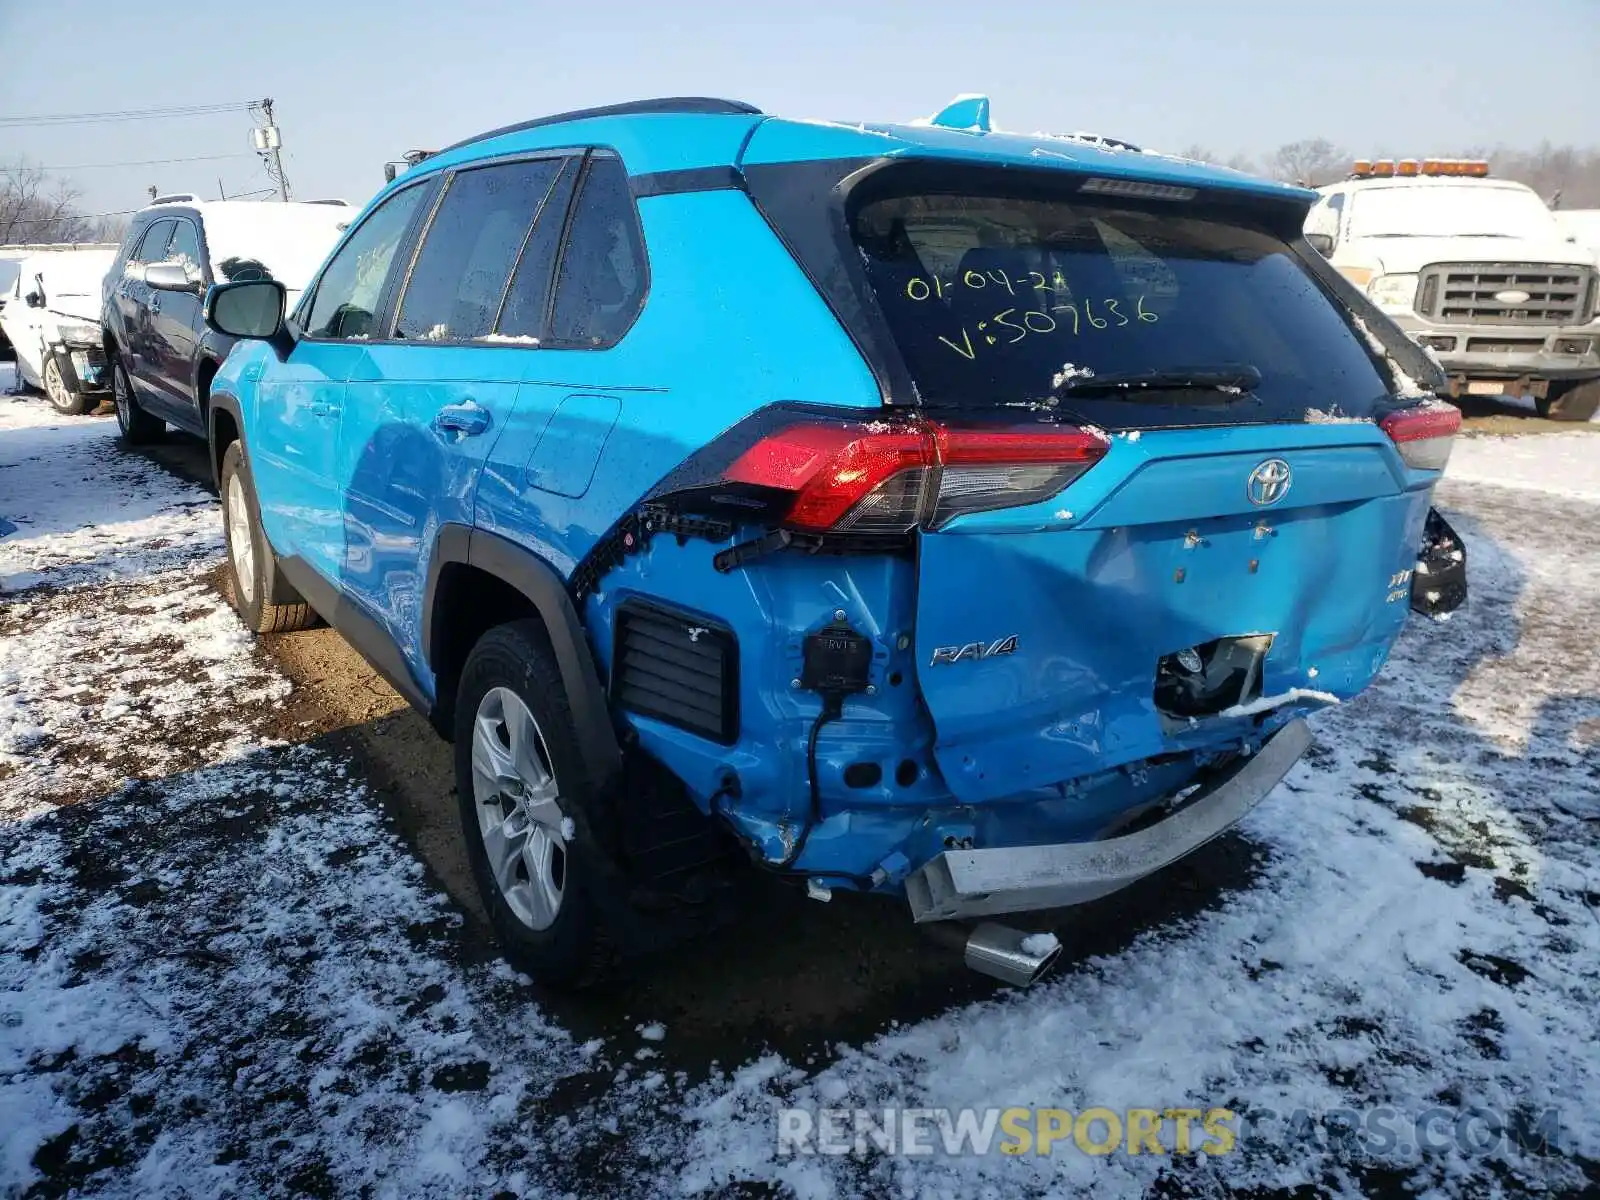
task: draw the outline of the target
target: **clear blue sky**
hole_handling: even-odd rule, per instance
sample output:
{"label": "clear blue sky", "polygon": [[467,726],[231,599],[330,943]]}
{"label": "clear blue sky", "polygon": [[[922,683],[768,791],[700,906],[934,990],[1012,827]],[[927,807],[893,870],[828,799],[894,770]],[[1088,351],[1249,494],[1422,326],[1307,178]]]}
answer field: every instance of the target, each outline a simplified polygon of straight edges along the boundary
{"label": "clear blue sky", "polygon": [[[0,0],[0,115],[17,116],[274,98],[284,135],[287,172],[298,196],[366,199],[380,183],[383,160],[536,114],[653,95],[704,94],[741,98],[782,115],[898,120],[931,113],[958,91],[990,94],[996,123],[1018,131],[1091,129],[1174,152],[1192,144],[1257,155],[1289,140],[1324,135],[1354,152],[1425,154],[1494,143],[1600,143],[1600,0],[1159,0],[865,1],[853,4],[648,0],[527,0],[250,0],[136,4],[120,0]],[[135,207],[148,185],[215,194],[219,174],[230,193],[267,185],[247,142],[249,117],[232,115],[48,128],[0,128],[0,159],[68,167],[89,212]],[[82,165],[232,153],[239,158],[108,170]]]}

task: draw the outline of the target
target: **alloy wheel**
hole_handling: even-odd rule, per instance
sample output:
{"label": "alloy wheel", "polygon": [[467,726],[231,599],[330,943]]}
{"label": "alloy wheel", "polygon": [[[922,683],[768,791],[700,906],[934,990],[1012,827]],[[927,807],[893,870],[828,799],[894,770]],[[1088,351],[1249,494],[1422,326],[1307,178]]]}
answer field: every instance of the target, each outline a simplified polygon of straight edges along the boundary
{"label": "alloy wheel", "polygon": [[471,754],[472,783],[479,828],[491,873],[507,905],[519,921],[535,931],[550,928],[561,910],[567,878],[567,844],[570,827],[560,807],[558,787],[542,732],[525,703],[507,687],[491,688],[479,704],[473,727]]}
{"label": "alloy wheel", "polygon": [[236,583],[246,604],[254,601],[254,544],[244,489],[239,473],[235,473],[229,478],[225,500],[227,539]]}
{"label": "alloy wheel", "polygon": [[62,379],[59,366],[55,359],[51,358],[45,364],[43,372],[44,389],[52,404],[58,409],[64,411],[72,405],[72,397],[66,388]]}
{"label": "alloy wheel", "polygon": [[113,379],[113,399],[119,428],[124,435],[128,434],[132,424],[131,399],[125,371],[119,366],[115,366],[112,371]]}

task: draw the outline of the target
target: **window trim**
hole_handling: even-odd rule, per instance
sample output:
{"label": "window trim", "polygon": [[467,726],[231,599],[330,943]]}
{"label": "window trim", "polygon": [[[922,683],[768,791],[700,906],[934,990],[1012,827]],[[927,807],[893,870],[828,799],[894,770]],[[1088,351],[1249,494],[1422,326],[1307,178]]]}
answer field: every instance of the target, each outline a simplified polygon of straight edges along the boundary
{"label": "window trim", "polygon": [[[441,181],[424,223],[416,229],[405,271],[394,292],[390,309],[384,315],[385,337],[370,339],[380,344],[507,347],[535,349],[540,347],[505,343],[486,343],[480,338],[445,338],[424,342],[420,339],[397,337],[395,330],[428,234],[458,175],[473,171],[552,159],[566,160],[579,159],[579,171],[587,153],[581,148],[559,150],[545,149],[472,161],[440,172],[434,177]],[[533,229],[561,176],[561,167],[543,196],[518,248],[517,258],[513,261],[496,308],[491,334],[496,331],[511,283]],[[572,208],[569,199],[568,216]]]}

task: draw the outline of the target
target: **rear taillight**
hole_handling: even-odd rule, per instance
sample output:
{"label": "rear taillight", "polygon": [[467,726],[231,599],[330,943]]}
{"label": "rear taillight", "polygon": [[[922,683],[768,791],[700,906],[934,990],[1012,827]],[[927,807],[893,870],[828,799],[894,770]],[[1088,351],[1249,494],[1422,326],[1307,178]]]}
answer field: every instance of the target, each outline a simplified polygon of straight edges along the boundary
{"label": "rear taillight", "polygon": [[1381,427],[1396,445],[1403,460],[1413,469],[1443,470],[1449,459],[1454,437],[1461,427],[1461,412],[1453,406],[1434,399],[1413,407],[1392,413],[1381,421]]}
{"label": "rear taillight", "polygon": [[793,493],[783,524],[806,532],[902,533],[920,524],[934,530],[963,514],[1024,505],[1049,498],[1067,486],[1105,454],[1108,444],[1103,435],[1067,425],[1022,430],[957,428],[922,420],[896,424],[807,420],[768,433],[737,458],[725,473],[724,480]]}

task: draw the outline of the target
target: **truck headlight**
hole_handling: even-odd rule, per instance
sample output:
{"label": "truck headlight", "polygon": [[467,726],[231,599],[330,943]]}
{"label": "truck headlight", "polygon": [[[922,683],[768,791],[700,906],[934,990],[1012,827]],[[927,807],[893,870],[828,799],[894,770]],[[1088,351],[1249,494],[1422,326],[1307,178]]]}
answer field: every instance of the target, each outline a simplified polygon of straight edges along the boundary
{"label": "truck headlight", "polygon": [[1418,273],[1381,274],[1371,281],[1367,289],[1369,298],[1385,311],[1413,312],[1419,277]]}
{"label": "truck headlight", "polygon": [[93,324],[81,323],[63,323],[58,326],[58,336],[62,342],[72,345],[89,345],[98,346],[101,340],[99,327]]}

